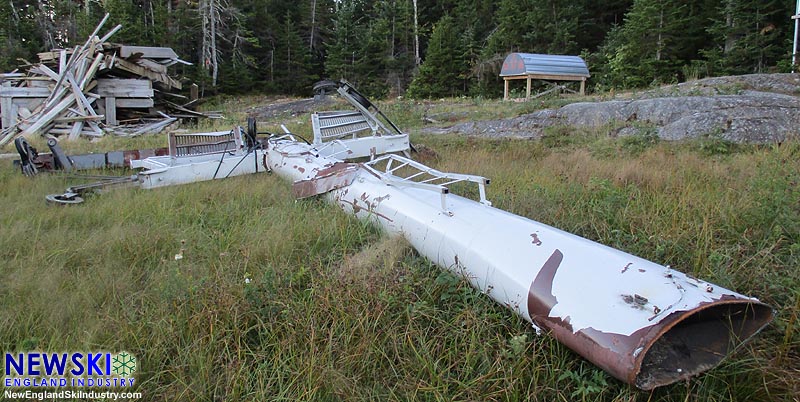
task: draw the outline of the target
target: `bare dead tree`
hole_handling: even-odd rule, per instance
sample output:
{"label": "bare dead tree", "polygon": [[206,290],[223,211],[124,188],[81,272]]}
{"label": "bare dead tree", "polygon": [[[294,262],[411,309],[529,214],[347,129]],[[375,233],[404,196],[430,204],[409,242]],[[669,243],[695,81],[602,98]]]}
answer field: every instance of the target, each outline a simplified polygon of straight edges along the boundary
{"label": "bare dead tree", "polygon": [[413,0],[414,18],[414,42],[415,60],[415,64],[417,67],[421,65],[420,49],[419,40],[418,17],[418,5],[417,0]]}
{"label": "bare dead tree", "polygon": [[218,76],[218,52],[216,40],[222,24],[221,15],[220,11],[224,6],[221,0],[200,0],[198,4],[201,20],[202,39],[201,48],[201,58],[204,69],[211,75],[212,81],[212,87],[216,87]]}
{"label": "bare dead tree", "polygon": [[309,47],[309,51],[312,52],[314,47],[315,38],[316,22],[316,13],[317,1],[313,0],[311,6],[311,23],[310,32]]}

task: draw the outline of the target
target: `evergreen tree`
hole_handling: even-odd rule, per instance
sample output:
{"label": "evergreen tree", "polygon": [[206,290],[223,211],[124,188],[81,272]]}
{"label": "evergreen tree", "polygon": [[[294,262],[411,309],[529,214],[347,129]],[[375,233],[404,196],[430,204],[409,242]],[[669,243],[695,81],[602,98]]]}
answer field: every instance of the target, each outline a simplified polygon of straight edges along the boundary
{"label": "evergreen tree", "polygon": [[425,59],[420,68],[419,73],[412,82],[408,92],[410,96],[426,98],[435,97],[454,96],[464,93],[464,79],[467,69],[464,62],[462,44],[460,40],[460,33],[456,28],[453,18],[446,15],[434,26]]}
{"label": "evergreen tree", "polygon": [[283,19],[281,35],[276,38],[275,55],[275,62],[278,67],[275,72],[275,85],[280,92],[297,94],[308,93],[310,86],[320,77],[309,70],[311,56],[308,47],[304,42],[290,11],[287,10]]}
{"label": "evergreen tree", "polygon": [[714,72],[720,74],[739,74],[764,72],[784,59],[788,48],[786,41],[791,39],[793,32],[785,22],[792,13],[791,4],[774,0],[723,0],[713,16],[713,22],[708,30],[712,36],[714,45],[704,52],[712,66]]}
{"label": "evergreen tree", "polygon": [[0,2],[0,42],[0,67],[4,72],[14,70],[20,63],[17,59],[26,59],[33,62],[33,56],[44,49],[44,43],[39,33],[38,25],[35,18],[35,1],[17,1]]}
{"label": "evergreen tree", "polygon": [[580,35],[580,22],[583,18],[583,8],[576,4],[553,0],[538,3],[537,7],[528,14],[524,25],[530,29],[523,35],[524,41],[529,47],[529,51],[548,54],[575,54],[579,52],[577,39]]}
{"label": "evergreen tree", "polygon": [[378,35],[382,36],[383,45],[373,44],[373,46],[382,48],[384,71],[381,78],[385,85],[380,91],[383,96],[388,90],[395,95],[403,94],[411,81],[415,68],[413,17],[413,3],[408,0],[382,0],[375,3],[374,11],[377,24],[372,24],[375,29],[370,33],[370,37],[374,39]]}
{"label": "evergreen tree", "polygon": [[602,51],[606,62],[606,68],[603,72],[606,76],[607,84],[628,87],[637,87],[649,85],[655,82],[673,82],[678,80],[680,67],[687,62],[686,49],[682,42],[683,33],[694,29],[701,18],[698,13],[693,13],[688,1],[672,0],[659,1],[651,0],[635,0],[631,9],[626,15],[624,25],[612,31]]}
{"label": "evergreen tree", "polygon": [[503,55],[514,52],[531,52],[532,50],[524,40],[527,33],[532,30],[527,25],[529,20],[526,16],[528,12],[532,7],[528,0],[501,0],[498,5],[495,18],[497,26],[489,36],[487,45],[484,51],[484,58],[490,58],[499,55]]}
{"label": "evergreen tree", "polygon": [[326,44],[327,56],[325,67],[328,76],[335,79],[345,79],[352,82],[358,81],[355,66],[356,58],[356,53],[360,51],[360,41],[364,36],[364,29],[359,23],[359,16],[363,14],[361,1],[355,0],[344,0],[339,2],[334,20],[332,41]]}

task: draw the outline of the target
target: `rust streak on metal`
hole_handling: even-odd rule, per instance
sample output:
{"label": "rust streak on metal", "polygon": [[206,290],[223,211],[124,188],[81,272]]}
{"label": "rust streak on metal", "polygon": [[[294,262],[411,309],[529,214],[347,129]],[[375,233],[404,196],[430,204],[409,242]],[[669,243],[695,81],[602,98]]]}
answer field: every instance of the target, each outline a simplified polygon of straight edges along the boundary
{"label": "rust streak on metal", "polygon": [[327,192],[350,185],[353,181],[358,172],[358,165],[347,163],[337,163],[328,168],[320,170],[315,177],[307,180],[301,180],[293,183],[293,195],[298,199],[306,198]]}
{"label": "rust streak on metal", "polygon": [[531,285],[528,296],[528,311],[532,320],[536,322],[545,321],[558,326],[568,327],[571,332],[572,328],[568,321],[555,317],[548,317],[552,308],[557,302],[556,296],[552,294],[553,281],[556,273],[563,259],[563,254],[557,248],[544,264]]}
{"label": "rust streak on metal", "polygon": [[373,210],[369,203],[368,204],[367,209],[358,204],[357,200],[350,201],[348,200],[340,199],[340,202],[347,204],[352,206],[354,214],[358,214],[361,210],[365,210],[369,213],[378,217],[384,219],[389,222],[393,222],[394,220],[385,215],[377,212]]}
{"label": "rust streak on metal", "polygon": [[383,201],[390,198],[391,196],[390,194],[386,194],[386,195],[378,197],[375,197],[374,200],[375,203],[378,204]]}

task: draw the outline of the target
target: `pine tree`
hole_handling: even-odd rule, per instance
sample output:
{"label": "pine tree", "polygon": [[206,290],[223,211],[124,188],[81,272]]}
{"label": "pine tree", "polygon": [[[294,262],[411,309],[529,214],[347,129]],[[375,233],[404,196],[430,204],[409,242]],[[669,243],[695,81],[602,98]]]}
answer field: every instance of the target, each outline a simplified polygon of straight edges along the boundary
{"label": "pine tree", "polygon": [[649,85],[655,82],[671,82],[679,80],[680,67],[688,62],[686,58],[686,47],[681,44],[683,33],[694,28],[699,22],[699,13],[693,13],[688,1],[672,0],[661,1],[653,0],[635,0],[631,9],[626,15],[624,25],[612,31],[602,51],[606,62],[607,84],[628,87],[639,87]]}
{"label": "pine tree", "polygon": [[326,73],[330,77],[336,79],[345,79],[352,82],[357,80],[355,68],[356,53],[360,51],[360,41],[364,36],[363,27],[358,24],[358,17],[362,12],[361,1],[355,0],[343,0],[338,3],[338,8],[335,14],[333,28],[333,36],[332,41],[326,44],[327,58],[325,64]]}
{"label": "pine tree", "polygon": [[499,55],[504,55],[513,52],[531,52],[530,46],[524,41],[526,33],[530,32],[530,27],[526,24],[530,21],[525,17],[534,6],[529,1],[511,0],[501,0],[498,5],[495,18],[497,26],[493,31],[488,38],[487,45],[484,51],[484,58],[490,58]]}
{"label": "pine tree", "polygon": [[537,53],[554,54],[578,54],[580,51],[578,39],[583,35],[580,29],[581,23],[585,18],[585,9],[579,4],[551,0],[540,3],[536,11],[528,15],[527,25],[532,29],[525,36],[527,42],[531,44],[533,51]]}
{"label": "pine tree", "polygon": [[446,15],[434,26],[424,61],[420,68],[419,73],[412,82],[409,88],[408,94],[413,97],[429,98],[434,97],[454,96],[464,93],[464,85],[463,81],[467,70],[465,66],[460,38],[460,33],[456,28],[453,18]]}
{"label": "pine tree", "polygon": [[278,90],[284,93],[292,93],[297,94],[308,93],[311,86],[319,77],[309,70],[311,57],[307,44],[304,43],[296,23],[292,18],[291,12],[287,10],[282,23],[280,35],[276,40],[275,53],[275,64],[280,67],[275,70],[275,81]]}
{"label": "pine tree", "polygon": [[785,44],[786,39],[791,37],[792,32],[785,23],[787,16],[792,14],[791,4],[774,0],[724,0],[713,17],[713,22],[708,30],[712,36],[714,45],[706,50],[705,54],[717,73],[722,74],[738,74],[763,72],[783,59],[787,48]]}

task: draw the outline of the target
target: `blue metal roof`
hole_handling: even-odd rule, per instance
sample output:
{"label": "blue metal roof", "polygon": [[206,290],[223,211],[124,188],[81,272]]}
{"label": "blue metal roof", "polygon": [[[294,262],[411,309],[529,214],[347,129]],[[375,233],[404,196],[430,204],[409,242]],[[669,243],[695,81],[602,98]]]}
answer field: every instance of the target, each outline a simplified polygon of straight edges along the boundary
{"label": "blue metal roof", "polygon": [[501,77],[534,74],[580,77],[591,77],[588,68],[584,60],[578,56],[554,55],[523,53],[511,53],[505,58],[500,75]]}

